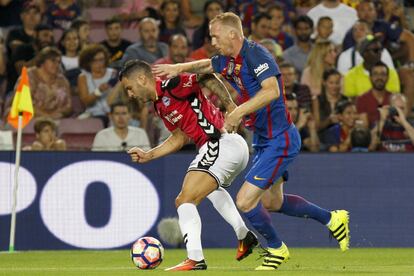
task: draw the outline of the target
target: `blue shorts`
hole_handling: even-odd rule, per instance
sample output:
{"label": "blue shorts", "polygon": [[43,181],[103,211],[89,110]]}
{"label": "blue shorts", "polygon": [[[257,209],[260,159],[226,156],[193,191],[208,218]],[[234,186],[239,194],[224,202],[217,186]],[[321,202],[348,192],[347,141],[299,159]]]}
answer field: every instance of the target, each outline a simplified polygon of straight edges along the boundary
{"label": "blue shorts", "polygon": [[267,189],[277,180],[285,174],[287,175],[287,167],[299,153],[301,146],[301,139],[298,130],[293,125],[282,134],[262,144],[255,147],[256,152],[253,161],[253,165],[252,167],[246,176],[246,181],[262,189]]}

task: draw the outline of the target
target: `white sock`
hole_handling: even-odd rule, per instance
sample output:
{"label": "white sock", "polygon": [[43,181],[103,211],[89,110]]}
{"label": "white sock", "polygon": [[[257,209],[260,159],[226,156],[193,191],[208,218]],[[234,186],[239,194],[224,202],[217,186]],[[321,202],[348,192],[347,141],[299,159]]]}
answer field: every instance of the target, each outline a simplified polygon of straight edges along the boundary
{"label": "white sock", "polygon": [[233,228],[239,241],[245,238],[248,231],[249,231],[244,222],[237,209],[233,200],[227,191],[221,187],[211,193],[207,197],[212,203],[214,207],[218,212]]}
{"label": "white sock", "polygon": [[185,203],[180,205],[177,209],[178,214],[179,218],[179,223],[181,231],[183,235],[186,246],[189,259],[196,261],[200,261],[204,259],[201,242],[201,220],[197,209],[195,205],[190,203]]}

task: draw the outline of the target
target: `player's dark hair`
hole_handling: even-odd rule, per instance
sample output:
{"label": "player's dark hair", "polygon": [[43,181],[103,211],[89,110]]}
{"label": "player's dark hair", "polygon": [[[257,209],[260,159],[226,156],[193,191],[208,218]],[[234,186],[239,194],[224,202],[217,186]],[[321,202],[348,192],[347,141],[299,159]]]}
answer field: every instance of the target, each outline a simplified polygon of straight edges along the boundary
{"label": "player's dark hair", "polygon": [[374,64],[375,65],[371,67],[369,71],[369,74],[372,75],[373,69],[376,67],[385,67],[388,75],[389,71],[389,69],[387,65],[381,61],[378,61],[378,62]]}
{"label": "player's dark hair", "polygon": [[152,70],[150,65],[146,62],[141,60],[135,59],[133,60],[127,61],[124,65],[119,74],[119,79],[121,82],[124,77],[129,78],[133,74],[137,72],[142,72],[147,75],[152,75]]}
{"label": "player's dark hair", "polygon": [[127,107],[127,108],[129,112],[129,108],[128,104],[122,101],[117,101],[113,103],[110,106],[110,112],[112,115],[116,107]]}
{"label": "player's dark hair", "polygon": [[271,18],[269,14],[265,13],[258,13],[258,14],[254,16],[252,20],[252,24],[258,24],[262,19],[266,19],[271,20]]}
{"label": "player's dark hair", "polygon": [[369,129],[361,127],[355,127],[351,132],[351,144],[352,148],[357,147],[364,148],[368,148],[371,142],[371,134],[369,130]]}
{"label": "player's dark hair", "polygon": [[314,24],[312,20],[309,16],[305,15],[302,15],[300,16],[295,20],[294,19],[293,25],[295,29],[297,28],[298,24],[302,22],[303,23],[308,24],[313,30]]}

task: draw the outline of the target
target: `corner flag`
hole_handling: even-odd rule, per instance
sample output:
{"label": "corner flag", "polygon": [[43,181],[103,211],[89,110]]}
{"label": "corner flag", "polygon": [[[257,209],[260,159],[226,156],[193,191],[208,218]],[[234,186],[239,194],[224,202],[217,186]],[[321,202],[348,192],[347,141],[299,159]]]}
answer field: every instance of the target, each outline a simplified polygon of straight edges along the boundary
{"label": "corner flag", "polygon": [[23,67],[20,79],[12,104],[8,117],[8,123],[12,126],[17,129],[18,127],[18,118],[20,111],[22,114],[22,129],[29,123],[32,118],[34,114],[32,101],[30,89],[29,80],[26,67]]}

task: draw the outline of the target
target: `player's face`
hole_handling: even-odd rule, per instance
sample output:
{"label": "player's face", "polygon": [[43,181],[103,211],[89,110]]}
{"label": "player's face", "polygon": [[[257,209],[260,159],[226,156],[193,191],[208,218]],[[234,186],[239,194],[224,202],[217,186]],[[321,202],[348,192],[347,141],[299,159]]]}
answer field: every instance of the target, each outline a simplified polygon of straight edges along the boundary
{"label": "player's face", "polygon": [[155,91],[152,90],[147,87],[148,85],[148,81],[147,77],[143,75],[139,75],[135,74],[136,75],[130,78],[124,77],[121,82],[129,98],[137,99],[139,101],[145,103],[151,101],[152,101],[152,95],[155,95]]}
{"label": "player's face", "polygon": [[385,89],[386,84],[388,80],[388,74],[387,69],[383,66],[377,66],[373,68],[372,69],[370,78],[374,88],[381,91],[381,90]]}
{"label": "player's face", "polygon": [[108,40],[112,41],[116,41],[120,39],[121,38],[122,28],[120,23],[114,23],[106,27],[106,31],[108,38]]}
{"label": "player's face", "polygon": [[225,26],[221,26],[217,23],[210,25],[210,34],[212,38],[212,45],[218,50],[220,54],[227,56],[231,55],[233,51],[233,47],[230,36],[230,28]]}
{"label": "player's face", "polygon": [[341,84],[341,76],[338,74],[331,74],[324,83],[326,94],[333,95],[331,96],[336,96],[340,94]]}
{"label": "player's face", "polygon": [[47,46],[52,46],[54,42],[53,32],[50,30],[42,30],[37,33],[37,42],[38,42],[40,47],[43,48]]}
{"label": "player's face", "polygon": [[176,37],[172,42],[170,48],[170,55],[173,62],[174,63],[181,63],[185,62],[185,58],[187,57],[188,53],[188,47],[187,42],[184,38],[180,37]]}
{"label": "player's face", "polygon": [[128,127],[128,123],[130,118],[130,115],[127,107],[125,106],[116,106],[111,114],[111,119],[115,128],[120,129],[124,129]]}

